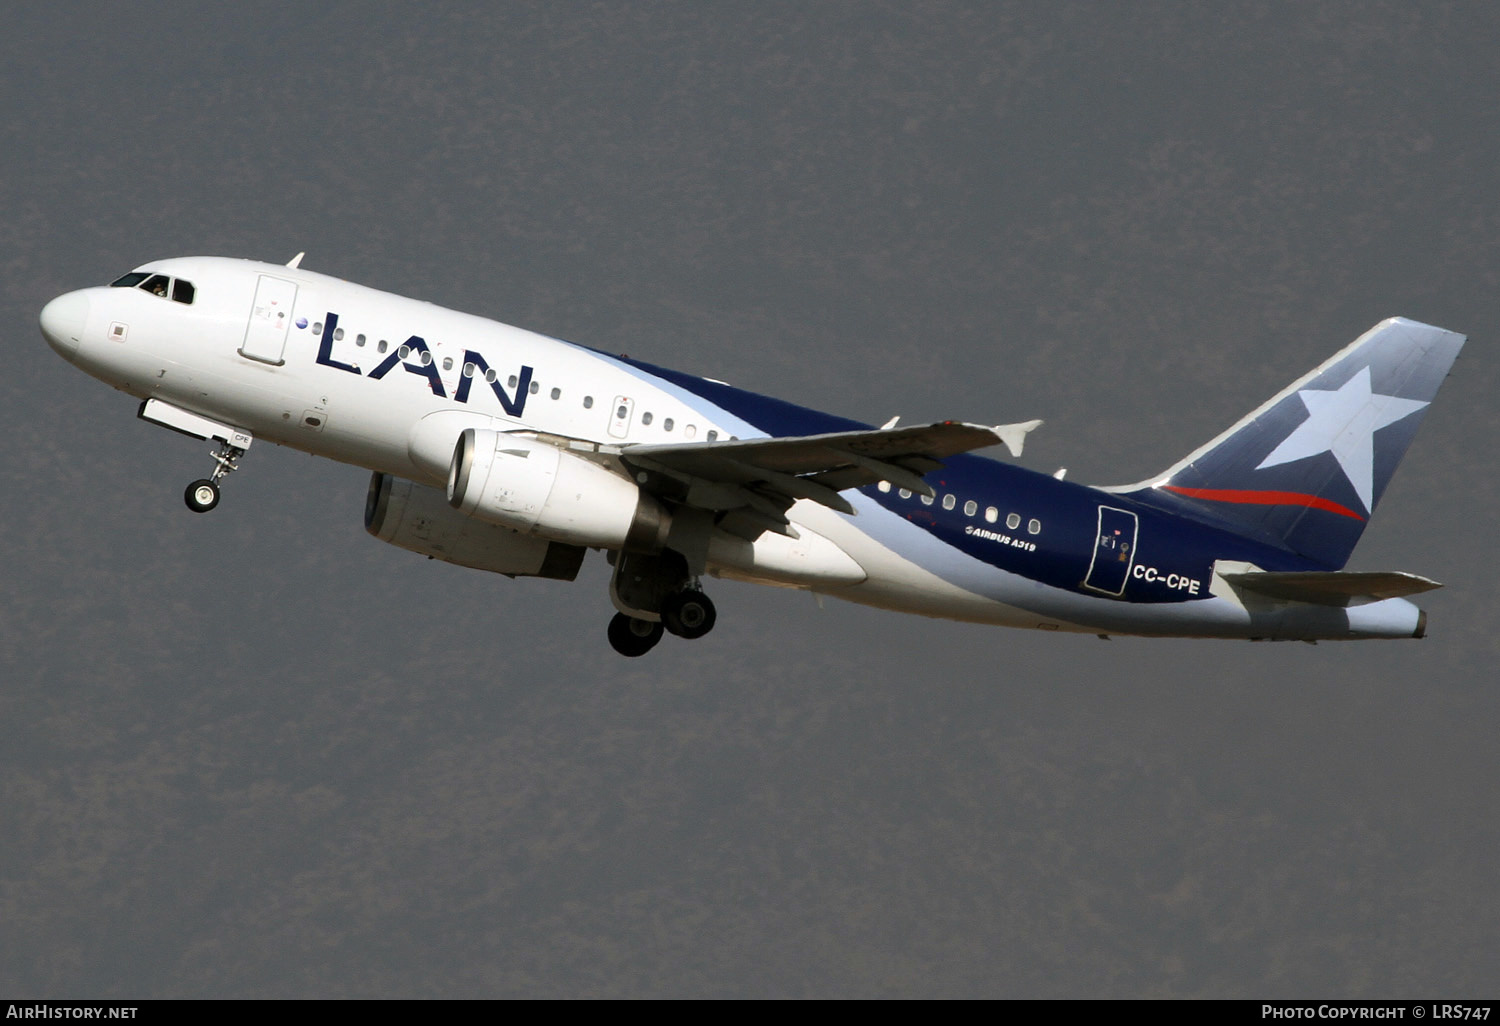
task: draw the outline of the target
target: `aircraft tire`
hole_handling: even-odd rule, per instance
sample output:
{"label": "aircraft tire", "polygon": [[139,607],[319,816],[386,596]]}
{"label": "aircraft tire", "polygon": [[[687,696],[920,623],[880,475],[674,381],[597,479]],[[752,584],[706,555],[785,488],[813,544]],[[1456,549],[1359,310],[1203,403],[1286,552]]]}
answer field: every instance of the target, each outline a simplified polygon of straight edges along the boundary
{"label": "aircraft tire", "polygon": [[675,635],[687,639],[695,639],[706,635],[716,623],[716,609],[711,600],[701,591],[689,589],[672,594],[664,601],[661,616],[666,629]]}
{"label": "aircraft tire", "polygon": [[215,508],[220,501],[220,490],[216,483],[207,479],[201,479],[194,482],[187,487],[184,498],[188,508],[196,513],[205,513]]}
{"label": "aircraft tire", "polygon": [[655,646],[664,635],[662,623],[638,620],[618,612],[610,621],[608,629],[608,636],[611,646],[620,654],[627,657],[637,657],[643,655]]}

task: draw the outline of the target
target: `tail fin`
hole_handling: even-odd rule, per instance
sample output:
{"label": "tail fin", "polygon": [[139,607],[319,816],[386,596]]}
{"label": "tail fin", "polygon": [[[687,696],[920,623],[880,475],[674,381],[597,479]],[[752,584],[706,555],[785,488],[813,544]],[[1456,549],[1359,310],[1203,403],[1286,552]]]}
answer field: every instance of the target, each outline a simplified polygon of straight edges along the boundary
{"label": "tail fin", "polygon": [[1220,523],[1241,534],[1282,547],[1332,569],[1343,567],[1465,340],[1461,334],[1394,317],[1379,324],[1225,432],[1148,483],[1117,489],[1149,503]]}

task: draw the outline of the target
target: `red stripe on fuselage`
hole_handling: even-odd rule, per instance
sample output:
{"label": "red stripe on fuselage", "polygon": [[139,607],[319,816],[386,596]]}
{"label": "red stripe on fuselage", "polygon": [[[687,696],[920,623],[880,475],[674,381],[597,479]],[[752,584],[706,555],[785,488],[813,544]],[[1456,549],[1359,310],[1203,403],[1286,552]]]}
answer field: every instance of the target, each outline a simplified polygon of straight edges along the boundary
{"label": "red stripe on fuselage", "polygon": [[1343,505],[1314,495],[1281,491],[1264,491],[1213,489],[1200,489],[1166,485],[1165,490],[1191,498],[1241,504],[1279,505],[1284,504],[1296,505],[1322,510],[1363,521],[1363,516]]}

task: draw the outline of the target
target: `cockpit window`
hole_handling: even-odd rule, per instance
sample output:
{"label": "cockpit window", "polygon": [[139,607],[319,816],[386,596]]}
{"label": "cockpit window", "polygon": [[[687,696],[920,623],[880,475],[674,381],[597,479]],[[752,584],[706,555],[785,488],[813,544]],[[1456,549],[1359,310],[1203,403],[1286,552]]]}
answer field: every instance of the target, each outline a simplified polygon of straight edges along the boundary
{"label": "cockpit window", "polygon": [[181,279],[173,279],[164,274],[154,274],[150,272],[132,271],[111,282],[111,287],[137,287],[161,298],[170,298],[177,303],[192,304],[195,298],[196,289],[192,283]]}

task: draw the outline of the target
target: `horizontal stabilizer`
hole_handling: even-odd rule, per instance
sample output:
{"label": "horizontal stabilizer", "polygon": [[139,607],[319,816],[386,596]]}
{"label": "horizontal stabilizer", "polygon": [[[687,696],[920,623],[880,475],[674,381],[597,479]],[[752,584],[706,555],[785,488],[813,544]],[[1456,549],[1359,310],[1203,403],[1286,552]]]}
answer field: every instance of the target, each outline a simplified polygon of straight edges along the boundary
{"label": "horizontal stabilizer", "polygon": [[1237,572],[1218,575],[1234,587],[1275,599],[1344,607],[1412,595],[1442,587],[1440,583],[1414,574],[1399,572]]}

